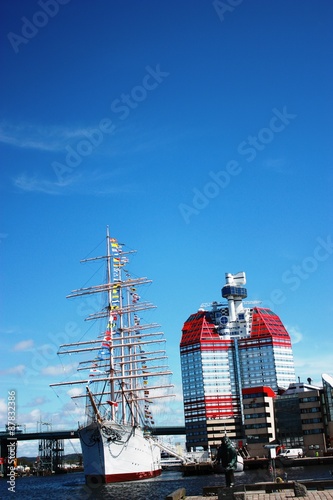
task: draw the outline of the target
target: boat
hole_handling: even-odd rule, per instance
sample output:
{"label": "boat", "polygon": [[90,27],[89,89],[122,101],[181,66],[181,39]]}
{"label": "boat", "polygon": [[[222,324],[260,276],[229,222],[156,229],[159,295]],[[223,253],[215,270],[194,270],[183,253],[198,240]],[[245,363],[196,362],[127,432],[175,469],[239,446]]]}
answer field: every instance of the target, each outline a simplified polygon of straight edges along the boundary
{"label": "boat", "polygon": [[[224,469],[222,465],[214,463],[215,462],[211,460],[203,461],[197,461],[189,461],[183,464],[181,469],[184,476],[190,476],[214,474],[220,474],[224,473]],[[236,468],[235,473],[239,473],[244,471],[244,466],[243,459],[239,454],[237,457],[237,464]]]}
{"label": "boat", "polygon": [[169,390],[173,387],[170,382],[171,371],[168,369],[164,334],[159,329],[160,325],[153,323],[143,323],[141,315],[145,311],[156,307],[152,303],[140,300],[139,289],[152,282],[149,278],[132,276],[129,271],[129,256],[136,251],[128,249],[115,238],[111,237],[107,227],[106,236],[106,255],[85,259],[80,262],[104,261],[106,270],[106,278],[104,283],[74,290],[66,297],[71,299],[78,297],[86,299],[90,295],[98,294],[105,298],[102,309],[89,315],[86,320],[95,321],[97,325],[102,322],[92,339],[80,339],[76,342],[60,345],[58,355],[76,354],[82,357],[77,369],[82,376],[51,384],[52,387],[66,386],[78,386],[82,388],[80,394],[72,394],[73,399],[80,399],[85,403],[86,421],[78,430],[82,449],[84,472],[87,485],[138,480],[155,477],[161,474],[161,445],[153,435],[154,419],[152,409],[153,403],[161,398],[172,397]]}
{"label": "boat", "polygon": [[[224,470],[221,464],[216,464],[214,459],[212,458],[209,450],[184,452],[182,453],[169,446],[167,447],[163,447],[162,458],[161,462],[163,470],[167,470],[182,471],[186,475],[208,474],[215,473],[220,473]],[[235,472],[244,472],[244,460],[240,453],[237,450],[237,463]]]}
{"label": "boat", "polygon": [[174,457],[169,454],[165,453],[162,452],[161,459],[161,464],[162,470],[169,471],[173,471],[177,472],[182,471],[183,464],[184,462],[182,459]]}
{"label": "boat", "polygon": [[[224,472],[224,469],[222,465],[215,462],[215,459],[210,456],[210,452],[206,451],[201,452],[190,452],[186,453],[184,457],[187,460],[183,464],[181,469],[185,477],[186,476],[197,475],[216,474],[220,474]],[[234,471],[235,473],[244,472],[244,460],[240,453],[237,450],[237,461],[236,468]]]}

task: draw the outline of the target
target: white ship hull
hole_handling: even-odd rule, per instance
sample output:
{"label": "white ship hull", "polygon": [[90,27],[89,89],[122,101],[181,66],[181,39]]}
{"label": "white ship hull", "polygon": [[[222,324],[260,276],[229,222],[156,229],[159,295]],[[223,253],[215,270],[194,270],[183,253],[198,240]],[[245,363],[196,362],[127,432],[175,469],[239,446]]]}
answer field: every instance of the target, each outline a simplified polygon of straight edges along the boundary
{"label": "white ship hull", "polygon": [[101,424],[97,423],[93,423],[85,427],[81,428],[79,432],[83,456],[84,470],[87,484],[96,484],[138,480],[157,476],[161,474],[160,453],[160,449],[152,437],[148,436],[144,436],[142,429],[137,427],[123,426],[108,421]]}

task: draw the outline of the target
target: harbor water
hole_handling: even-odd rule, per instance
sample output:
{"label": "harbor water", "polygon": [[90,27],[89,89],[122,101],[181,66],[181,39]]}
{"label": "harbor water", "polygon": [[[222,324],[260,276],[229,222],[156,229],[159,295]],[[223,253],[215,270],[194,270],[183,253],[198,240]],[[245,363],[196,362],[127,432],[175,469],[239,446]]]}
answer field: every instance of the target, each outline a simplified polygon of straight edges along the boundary
{"label": "harbor water", "polygon": [[[183,477],[181,472],[164,471],[159,477],[148,480],[110,484],[93,489],[85,485],[83,472],[40,477],[35,476],[16,478],[15,483],[15,491],[8,491],[9,485],[6,478],[0,479],[0,499],[16,498],[20,500],[29,500],[33,499],[44,500],[60,499],[65,500],[91,500],[95,499],[122,500],[164,500],[166,496],[180,487],[185,487],[187,495],[201,495],[204,486],[225,486],[224,474]],[[283,478],[284,472],[288,474],[287,479],[291,481],[305,479],[309,480],[332,479],[332,465],[319,465],[313,466],[289,468],[283,469],[277,468],[276,473]],[[268,469],[257,469],[235,474],[236,484],[242,484],[271,481],[272,477]]]}

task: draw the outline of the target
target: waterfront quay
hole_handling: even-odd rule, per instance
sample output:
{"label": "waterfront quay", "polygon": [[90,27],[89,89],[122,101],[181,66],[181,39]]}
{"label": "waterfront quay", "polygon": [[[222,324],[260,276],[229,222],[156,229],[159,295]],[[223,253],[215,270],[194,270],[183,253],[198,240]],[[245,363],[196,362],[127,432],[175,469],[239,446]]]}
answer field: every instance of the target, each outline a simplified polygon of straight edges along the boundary
{"label": "waterfront quay", "polygon": [[[283,492],[271,493],[256,492],[250,493],[246,493],[246,500],[286,500],[292,498],[296,498],[293,491],[287,491]],[[333,500],[333,490],[327,490],[325,491],[308,491],[307,496],[302,498],[309,500]],[[207,500],[208,497],[211,500],[219,500],[219,497],[216,495],[206,497],[208,496],[185,496],[183,500]]]}
{"label": "waterfront quay", "polygon": [[[275,466],[285,468],[309,466],[322,465],[333,465],[333,456],[327,456],[323,457],[309,457],[286,459],[282,463],[278,457],[275,460]],[[211,462],[198,462],[194,463],[184,464],[181,469],[185,477],[186,476],[203,475],[216,473],[216,469]],[[252,458],[244,459],[244,470],[268,469],[272,464],[272,460],[268,458],[258,458]]]}
{"label": "waterfront quay", "polygon": [[249,484],[245,484],[228,488],[224,486],[212,486],[204,487],[201,495],[187,496],[185,488],[180,488],[166,496],[164,500],[204,500],[208,498],[211,500],[282,500],[292,498],[297,498],[301,497],[310,500],[320,499],[333,500],[333,480],[316,481],[310,480],[304,480],[300,482],[293,481],[282,483],[272,482],[268,482]]}

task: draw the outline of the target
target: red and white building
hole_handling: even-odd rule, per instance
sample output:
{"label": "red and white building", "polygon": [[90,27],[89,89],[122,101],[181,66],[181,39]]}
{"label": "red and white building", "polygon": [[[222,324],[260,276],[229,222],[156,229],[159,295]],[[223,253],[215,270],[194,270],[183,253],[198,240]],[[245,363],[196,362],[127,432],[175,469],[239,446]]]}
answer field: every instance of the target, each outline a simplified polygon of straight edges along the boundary
{"label": "red and white building", "polygon": [[[251,427],[256,426],[262,442],[267,442],[275,438],[274,423],[270,401],[280,390],[288,388],[290,383],[295,382],[295,371],[290,337],[278,316],[268,308],[248,307],[243,301],[247,296],[245,272],[234,274],[226,274],[226,284],[222,289],[222,297],[226,299],[226,303],[212,303],[208,310],[202,309],[190,316],[183,326],[180,347],[187,449],[216,447],[220,442],[222,435],[227,432],[229,437],[241,445],[247,441],[246,436],[254,434],[254,428],[247,429],[249,398],[252,394],[263,398],[263,409],[257,419],[251,416]],[[249,412],[256,416],[255,409]]]}

